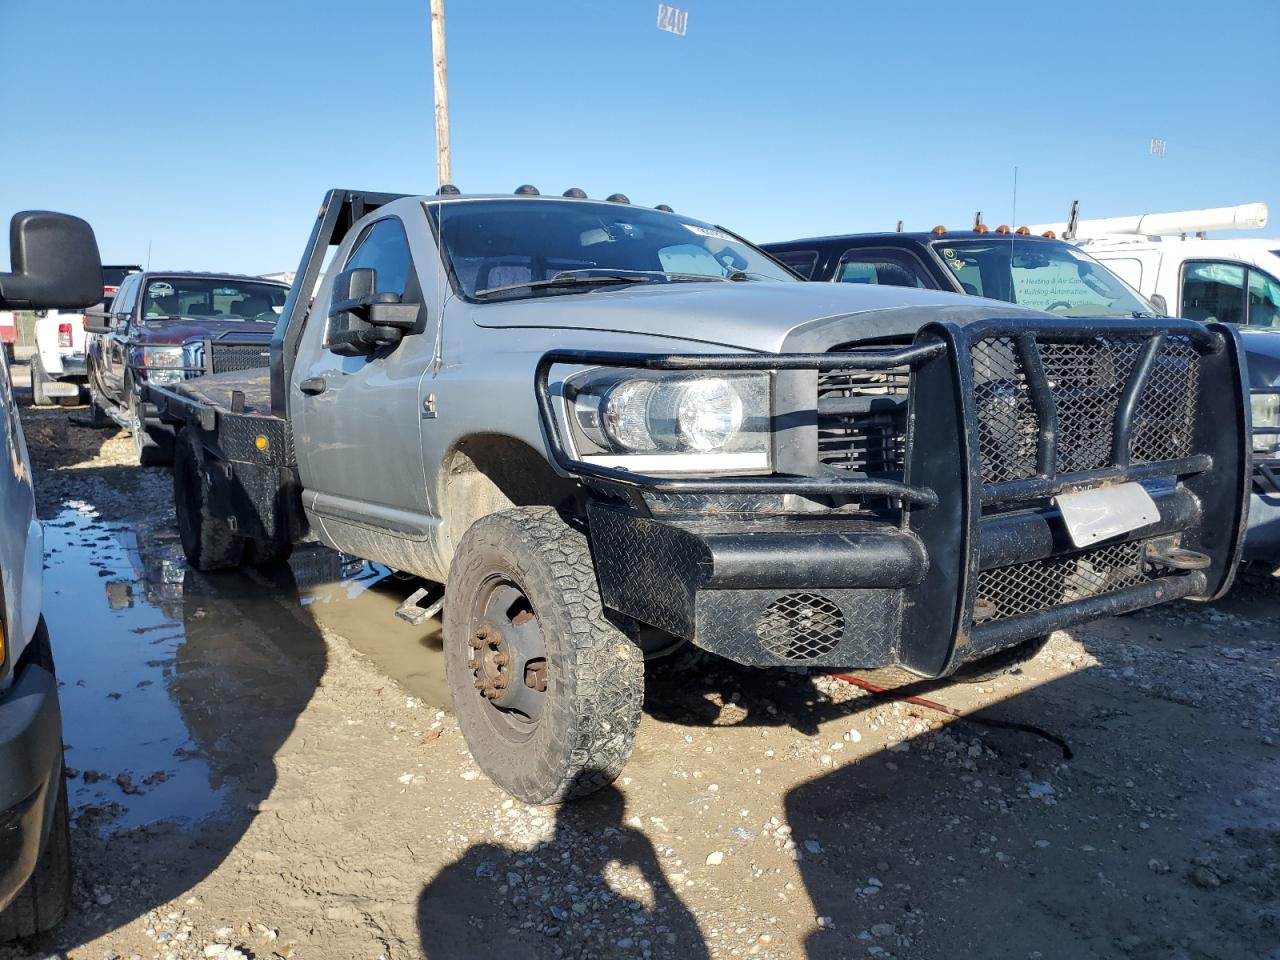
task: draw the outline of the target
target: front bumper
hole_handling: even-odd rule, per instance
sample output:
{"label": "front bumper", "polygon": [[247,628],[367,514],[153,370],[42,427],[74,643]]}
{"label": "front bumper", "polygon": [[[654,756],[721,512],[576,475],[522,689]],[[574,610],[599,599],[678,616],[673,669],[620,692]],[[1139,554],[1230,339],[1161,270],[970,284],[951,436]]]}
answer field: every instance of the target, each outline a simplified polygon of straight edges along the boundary
{"label": "front bumper", "polygon": [[[900,664],[925,676],[946,675],[963,663],[1054,629],[1179,598],[1210,599],[1226,592],[1240,554],[1247,504],[1248,419],[1239,346],[1233,330],[1174,321],[1158,324],[1094,321],[1058,325],[990,320],[964,327],[931,323],[906,350],[816,355],[660,357],[550,353],[539,366],[538,397],[557,464],[590,487],[589,530],[603,602],[618,612],[745,664],[864,667]],[[662,369],[911,370],[902,478],[842,474],[815,464],[796,476],[681,479],[647,477],[572,460],[563,445],[547,378],[552,365],[589,363]],[[1144,482],[1160,510],[1159,521],[1082,550],[1071,543],[1054,499],[1060,493],[1123,482]],[[1025,372],[1007,375],[1025,409],[1013,444],[1031,461],[1024,471],[994,469],[990,411],[979,414],[976,396],[1001,396],[973,358],[993,342],[1022,357]],[[1037,358],[1050,342],[1101,352],[1128,337],[1130,370],[1117,382],[1084,383],[1108,402],[1044,372]],[[1147,389],[1176,390],[1169,371],[1193,366],[1205,390],[1191,390],[1184,410],[1175,409]],[[1101,433],[1089,420],[1105,422],[1105,454],[1082,467],[1072,436],[1097,446]],[[1158,430],[1178,420],[1184,412],[1182,445],[1163,442]],[[1170,561],[1176,549],[1198,554],[1197,570]],[[725,495],[753,499],[754,506],[724,509]],[[779,374],[774,396],[801,396]],[[788,495],[805,498],[804,512],[788,510]],[[793,403],[786,405],[790,424],[804,419]]]}
{"label": "front bumper", "polygon": [[[55,677],[43,666],[26,658],[20,665],[13,685],[0,696],[0,911],[6,907],[26,883],[35,867],[47,835],[57,797],[62,767],[61,719]],[[33,643],[48,643],[47,636],[40,635]]]}

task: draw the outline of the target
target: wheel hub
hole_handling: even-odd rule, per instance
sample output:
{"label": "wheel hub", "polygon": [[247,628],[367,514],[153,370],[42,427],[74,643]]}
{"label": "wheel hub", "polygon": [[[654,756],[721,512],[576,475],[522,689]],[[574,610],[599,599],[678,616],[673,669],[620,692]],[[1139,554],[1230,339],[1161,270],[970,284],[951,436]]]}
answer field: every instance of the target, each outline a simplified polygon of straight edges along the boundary
{"label": "wheel hub", "polygon": [[534,722],[540,718],[549,682],[548,666],[541,626],[519,591],[506,585],[495,590],[485,605],[484,617],[469,638],[469,658],[466,665],[473,675],[473,684],[478,694],[495,707]]}

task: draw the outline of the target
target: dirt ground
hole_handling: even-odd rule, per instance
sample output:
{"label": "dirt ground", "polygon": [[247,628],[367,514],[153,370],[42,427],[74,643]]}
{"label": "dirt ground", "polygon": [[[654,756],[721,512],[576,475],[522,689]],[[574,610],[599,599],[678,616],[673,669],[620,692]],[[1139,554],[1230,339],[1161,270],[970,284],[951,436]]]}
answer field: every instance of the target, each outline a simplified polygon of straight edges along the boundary
{"label": "dirt ground", "polygon": [[984,685],[916,684],[911,691],[963,711],[963,719],[876,697],[827,677],[722,666],[674,678],[653,672],[634,757],[614,789],[563,808],[534,808],[508,799],[477,770],[442,699],[438,623],[412,629],[390,615],[412,584],[321,550],[300,550],[287,574],[199,576],[186,568],[175,538],[168,472],[135,467],[126,435],[74,425],[65,409],[24,410],[47,529],[46,604],[62,686],[77,876],[73,914],[53,936],[0,957],[145,958],[732,958],[1280,958],[1279,589],[1274,581],[1244,583],[1218,605],[1181,604],[1061,633],[1024,671]]}

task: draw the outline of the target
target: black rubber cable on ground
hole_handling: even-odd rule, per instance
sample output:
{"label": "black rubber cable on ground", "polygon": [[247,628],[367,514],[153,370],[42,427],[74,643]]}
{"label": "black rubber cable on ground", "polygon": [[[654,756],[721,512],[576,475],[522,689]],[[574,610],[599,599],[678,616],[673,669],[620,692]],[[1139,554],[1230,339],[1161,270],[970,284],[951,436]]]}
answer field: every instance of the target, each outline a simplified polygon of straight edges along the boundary
{"label": "black rubber cable on ground", "polygon": [[957,709],[919,696],[898,693],[893,689],[881,687],[855,675],[829,672],[828,676],[867,691],[879,699],[902,701],[943,713],[955,719],[994,728],[1026,732],[1059,746],[1065,761],[1073,759],[1073,752],[1064,739],[1053,733],[1033,725],[964,714]]}

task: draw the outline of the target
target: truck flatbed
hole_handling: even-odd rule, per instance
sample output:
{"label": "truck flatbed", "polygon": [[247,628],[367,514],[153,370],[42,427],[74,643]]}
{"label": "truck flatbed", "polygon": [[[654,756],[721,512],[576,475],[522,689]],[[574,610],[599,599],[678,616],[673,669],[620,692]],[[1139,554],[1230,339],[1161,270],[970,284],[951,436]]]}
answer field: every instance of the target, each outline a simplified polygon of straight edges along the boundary
{"label": "truck flatbed", "polygon": [[241,415],[271,417],[271,384],[270,369],[265,368],[255,371],[239,371],[201,377],[170,388],[175,393],[186,397],[194,402],[229,411],[233,409],[234,395],[238,390],[242,395],[242,406],[235,411]]}

